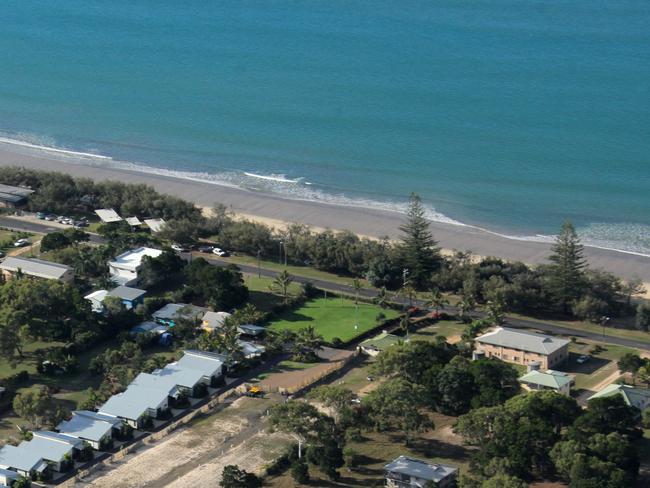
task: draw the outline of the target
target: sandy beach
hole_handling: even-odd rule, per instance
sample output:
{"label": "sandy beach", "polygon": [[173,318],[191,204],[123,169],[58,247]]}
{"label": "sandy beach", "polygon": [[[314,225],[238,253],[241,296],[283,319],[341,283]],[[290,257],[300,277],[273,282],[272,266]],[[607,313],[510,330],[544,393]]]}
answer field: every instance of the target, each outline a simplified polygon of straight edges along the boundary
{"label": "sandy beach", "polygon": [[[317,202],[285,199],[275,195],[217,185],[212,183],[178,178],[103,166],[102,160],[89,160],[75,156],[32,150],[0,142],[0,166],[21,166],[36,169],[65,172],[78,177],[86,177],[97,181],[112,180],[133,183],[146,183],[161,192],[170,194],[192,201],[201,206],[211,206],[217,203],[225,204],[232,212],[260,219],[274,225],[284,222],[299,222],[318,228],[347,229],[361,235],[376,237],[396,237],[400,234],[398,229],[404,218],[403,214],[366,208],[326,204]],[[443,248],[469,251],[482,256],[495,256],[511,260],[518,260],[531,264],[543,263],[550,252],[550,244],[512,239],[472,227],[432,222],[431,227],[435,237]],[[612,272],[624,278],[638,277],[650,283],[650,257],[604,249],[585,247],[590,266]]]}

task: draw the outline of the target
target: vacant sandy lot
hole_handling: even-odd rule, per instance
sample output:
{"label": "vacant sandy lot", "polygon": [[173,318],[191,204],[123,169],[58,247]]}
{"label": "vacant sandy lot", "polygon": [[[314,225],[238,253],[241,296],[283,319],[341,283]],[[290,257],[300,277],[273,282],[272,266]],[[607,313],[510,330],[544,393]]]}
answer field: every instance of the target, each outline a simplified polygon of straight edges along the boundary
{"label": "vacant sandy lot", "polygon": [[289,442],[286,436],[279,434],[267,434],[264,430],[264,412],[276,400],[241,398],[229,407],[142,449],[105,469],[85,479],[76,485],[109,488],[162,487],[166,486],[183,487],[218,487],[223,467],[229,464],[235,464],[248,471],[260,471],[264,464],[277,457]]}

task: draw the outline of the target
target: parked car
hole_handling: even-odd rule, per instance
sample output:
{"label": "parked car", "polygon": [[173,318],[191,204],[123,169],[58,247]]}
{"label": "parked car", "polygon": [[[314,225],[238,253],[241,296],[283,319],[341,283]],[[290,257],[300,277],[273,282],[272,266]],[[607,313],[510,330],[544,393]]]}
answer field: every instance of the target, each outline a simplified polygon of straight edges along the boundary
{"label": "parked car", "polygon": [[55,221],[57,217],[55,216],[57,215],[49,214],[45,216],[45,220],[48,221]]}
{"label": "parked car", "polygon": [[36,214],[36,218],[40,220],[44,220],[46,218],[46,214],[42,212],[37,212]]}
{"label": "parked car", "polygon": [[78,221],[74,221],[74,226],[78,228],[87,227],[89,226],[88,222],[85,220],[76,220]]}
{"label": "parked car", "polygon": [[14,246],[15,247],[22,247],[29,244],[29,240],[24,238],[22,238],[15,241]]}
{"label": "parked car", "polygon": [[198,251],[204,253],[212,253],[214,249],[214,246],[208,245],[202,245],[197,248]]}
{"label": "parked car", "polygon": [[581,355],[576,361],[577,363],[582,364],[587,362],[590,358],[590,356],[586,355]]}
{"label": "parked car", "polygon": [[229,252],[217,247],[216,247],[211,251],[215,254],[221,257],[226,257],[230,256],[230,253]]}
{"label": "parked car", "polygon": [[175,244],[175,243],[171,245],[171,247],[172,249],[177,252],[189,252],[189,248],[185,246],[179,245],[181,244]]}
{"label": "parked car", "polygon": [[4,258],[6,255],[4,252],[0,251],[0,258]]}

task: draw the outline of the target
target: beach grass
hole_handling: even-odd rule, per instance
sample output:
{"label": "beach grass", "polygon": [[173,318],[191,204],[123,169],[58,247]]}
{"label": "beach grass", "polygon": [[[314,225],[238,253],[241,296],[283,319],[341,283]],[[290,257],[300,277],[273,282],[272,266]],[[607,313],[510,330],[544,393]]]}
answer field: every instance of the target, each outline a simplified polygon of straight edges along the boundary
{"label": "beach grass", "polygon": [[[389,319],[397,317],[398,313],[393,310],[383,310],[377,306],[363,303],[359,303],[357,313],[354,301],[340,298],[319,298],[306,302],[301,308],[283,313],[277,320],[271,322],[269,326],[272,330],[281,330],[285,329],[296,331],[309,325],[313,325],[318,333],[328,342],[337,337],[344,342],[348,342],[362,334],[378,326],[377,317],[381,312]],[[358,327],[355,328],[355,324],[358,319]]]}

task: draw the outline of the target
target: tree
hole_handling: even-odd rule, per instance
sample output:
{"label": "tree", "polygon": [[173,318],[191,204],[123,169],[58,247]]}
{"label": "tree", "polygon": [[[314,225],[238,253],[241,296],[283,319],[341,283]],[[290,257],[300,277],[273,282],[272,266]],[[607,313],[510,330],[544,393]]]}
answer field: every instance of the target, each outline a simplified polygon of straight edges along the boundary
{"label": "tree", "polygon": [[622,292],[625,294],[628,307],[631,305],[632,297],[644,294],[646,291],[644,284],[640,278],[636,277],[629,280],[623,284]]}
{"label": "tree", "polygon": [[445,344],[441,345],[426,341],[415,340],[408,342],[398,343],[381,352],[377,357],[371,368],[372,373],[387,376],[401,378],[410,382],[421,384],[424,382],[424,376],[428,368],[436,365],[441,366],[449,362],[456,353]]}
{"label": "tree", "polygon": [[307,484],[310,478],[309,473],[309,469],[307,463],[301,460],[295,460],[291,465],[291,475],[295,482],[301,485]]}
{"label": "tree", "polygon": [[170,249],[166,249],[157,257],[146,256],[142,259],[142,263],[138,273],[139,279],[143,286],[148,287],[155,286],[167,281],[171,280],[177,277],[183,268],[184,264],[183,260],[175,252]]}
{"label": "tree", "polygon": [[580,298],[585,285],[584,270],[587,265],[582,246],[572,223],[567,221],[563,225],[552,249],[552,253],[549,259],[552,263],[549,267],[548,286],[557,307],[567,313],[570,309],[572,302]]}
{"label": "tree", "polygon": [[637,354],[633,353],[626,353],[621,356],[617,363],[618,369],[622,372],[636,373],[646,362]]}
{"label": "tree", "polygon": [[469,362],[467,359],[457,356],[442,369],[437,378],[437,398],[435,401],[437,408],[444,414],[456,416],[465,413],[470,409],[472,398],[476,392],[476,386],[474,378],[469,368]]}
{"label": "tree", "polygon": [[249,473],[244,470],[239,469],[239,467],[235,465],[228,465],[223,468],[221,483],[220,481],[220,487],[225,488],[257,488],[262,487],[262,480],[252,473]]}
{"label": "tree", "polygon": [[482,484],[482,488],[525,488],[529,486],[526,482],[517,477],[506,474],[498,474],[493,476],[486,480]]}
{"label": "tree", "polygon": [[13,404],[13,409],[17,415],[24,418],[34,425],[40,425],[46,421],[52,414],[54,410],[54,406],[50,392],[46,389],[42,389],[38,391],[30,391],[19,393],[14,397]]}
{"label": "tree", "polygon": [[285,305],[287,304],[290,296],[289,290],[291,285],[293,281],[293,277],[289,274],[287,270],[283,270],[275,276],[275,277],[269,288],[272,292],[276,293],[283,297],[283,301]]}
{"label": "tree", "polygon": [[356,396],[351,390],[339,385],[322,385],[311,391],[308,396],[313,399],[323,403],[327,407],[334,411],[337,419],[341,419],[350,416],[352,400],[356,398]]}
{"label": "tree", "polygon": [[196,223],[183,218],[182,220],[171,220],[166,222],[159,234],[160,237],[182,246],[190,246],[196,243],[200,228]]}
{"label": "tree", "polygon": [[215,310],[228,310],[242,305],[248,297],[248,290],[245,285],[241,272],[235,266],[222,267],[210,265],[204,258],[198,258],[193,260],[185,270],[187,286],[183,293],[187,298],[191,298],[196,303],[206,303]]}
{"label": "tree", "polygon": [[650,327],[650,304],[645,303],[641,303],[637,306],[636,319],[636,327],[641,330],[647,331]]}
{"label": "tree", "polygon": [[498,326],[504,324],[504,304],[502,299],[497,296],[492,300],[488,301],[487,306],[487,317],[490,322],[494,325]]}
{"label": "tree", "polygon": [[433,308],[436,314],[446,305],[449,303],[448,299],[443,295],[439,288],[432,288],[428,295],[424,304],[425,308]]}
{"label": "tree", "polygon": [[429,282],[432,272],[439,268],[441,259],[439,250],[429,228],[429,223],[425,216],[425,211],[420,198],[417,194],[413,193],[410,198],[406,221],[400,228],[403,235],[400,246],[401,258],[404,267],[408,270],[411,281],[417,289],[423,289]]}
{"label": "tree", "polygon": [[376,296],[373,300],[373,302],[381,308],[384,309],[388,308],[389,304],[389,299],[388,292],[385,286],[382,286],[378,291]]}
{"label": "tree", "polygon": [[41,251],[46,252],[66,247],[70,245],[70,241],[63,232],[56,232],[47,234],[42,238],[41,243]]}
{"label": "tree", "polygon": [[257,309],[253,303],[247,303],[243,308],[235,310],[231,317],[232,320],[239,325],[251,324],[255,325],[263,321],[265,317],[265,313]]}
{"label": "tree", "polygon": [[324,343],[323,337],[317,333],[315,328],[311,325],[300,329],[296,332],[292,348],[293,360],[305,362],[314,362],[318,361],[317,351],[321,349]]}
{"label": "tree", "polygon": [[368,415],[368,420],[374,429],[378,431],[399,431],[405,433],[405,441],[408,446],[413,433],[434,427],[433,423],[424,415],[420,412],[420,408],[423,404],[424,391],[422,387],[397,378],[383,383],[364,398],[364,405],[367,409]]}
{"label": "tree", "polygon": [[356,278],[352,281],[351,285],[354,291],[355,295],[355,305],[358,306],[359,299],[359,295],[360,293],[363,288],[360,280]]}
{"label": "tree", "polygon": [[333,419],[321,413],[312,405],[298,401],[289,401],[282,404],[276,404],[270,408],[269,417],[269,425],[272,431],[280,431],[294,435],[302,443],[308,443],[317,444],[323,439],[332,437],[336,431]]}

